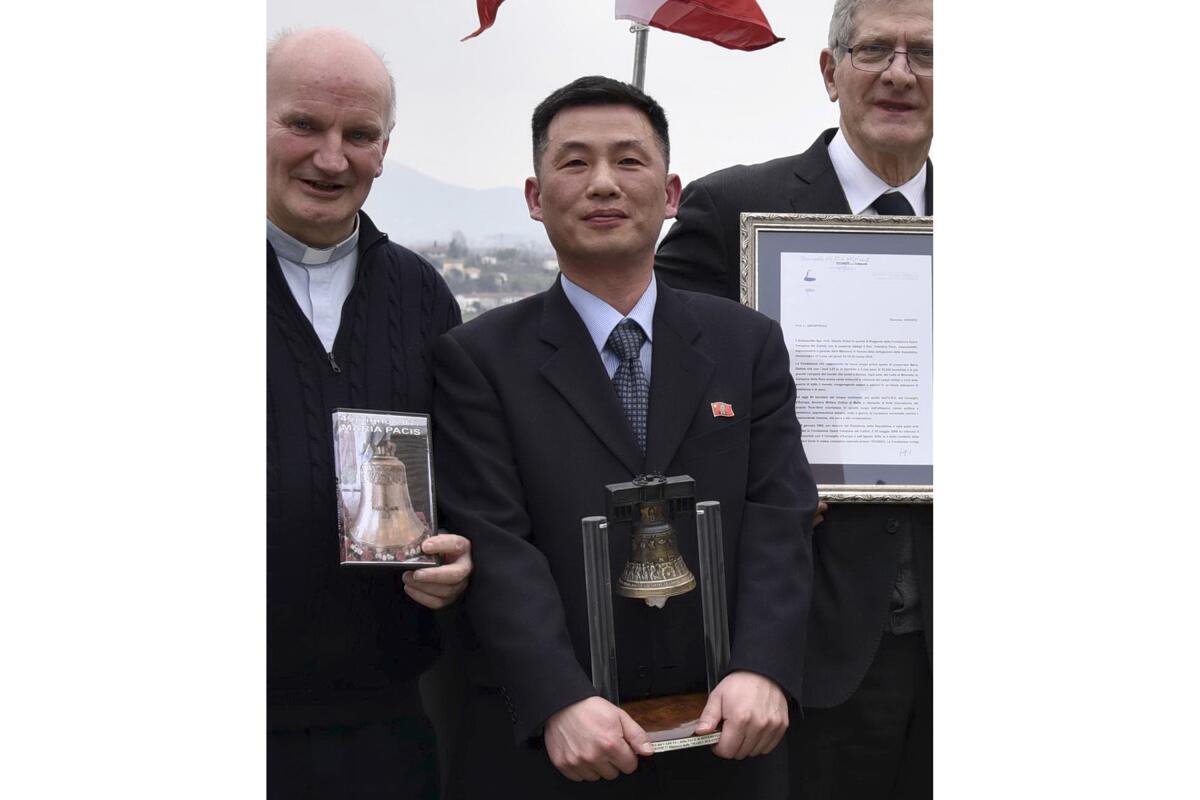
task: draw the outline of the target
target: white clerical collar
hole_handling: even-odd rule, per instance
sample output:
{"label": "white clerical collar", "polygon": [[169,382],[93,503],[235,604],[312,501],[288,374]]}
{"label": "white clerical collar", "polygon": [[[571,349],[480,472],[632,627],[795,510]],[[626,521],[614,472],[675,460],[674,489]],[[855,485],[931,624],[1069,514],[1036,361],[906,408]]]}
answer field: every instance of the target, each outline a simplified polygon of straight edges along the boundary
{"label": "white clerical collar", "polygon": [[839,129],[828,146],[829,155],[849,205],[852,214],[874,214],[871,204],[882,194],[892,191],[898,191],[908,200],[916,215],[925,216],[925,192],[927,164],[923,165],[915,176],[899,187],[892,187],[869,168],[851,148]]}
{"label": "white clerical collar", "polygon": [[322,265],[342,258],[356,250],[359,234],[358,220],[356,215],[354,229],[349,237],[332,247],[323,249],[310,247],[282,230],[268,219],[267,224],[267,239],[274,249],[278,257],[302,265]]}

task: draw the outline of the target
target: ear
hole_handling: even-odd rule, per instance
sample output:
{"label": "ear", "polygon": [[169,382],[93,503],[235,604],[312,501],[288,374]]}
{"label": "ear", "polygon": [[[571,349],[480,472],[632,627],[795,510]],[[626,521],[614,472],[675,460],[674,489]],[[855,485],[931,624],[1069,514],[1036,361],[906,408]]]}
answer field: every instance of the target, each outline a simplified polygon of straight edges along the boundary
{"label": "ear", "polygon": [[666,202],[664,219],[671,219],[676,216],[680,202],[682,187],[681,180],[677,174],[668,174],[666,186]]}
{"label": "ear", "polygon": [[834,79],[834,75],[838,62],[835,54],[830,48],[825,48],[821,51],[819,62],[823,80],[826,86],[827,93],[831,102],[836,102],[838,98],[838,93]]}
{"label": "ear", "polygon": [[537,221],[543,221],[542,209],[540,203],[540,187],[536,177],[528,177],[525,182],[524,189],[525,197],[531,218]]}
{"label": "ear", "polygon": [[380,177],[383,171],[384,160],[390,140],[390,138],[385,138],[383,141],[380,162],[375,174],[376,178]]}

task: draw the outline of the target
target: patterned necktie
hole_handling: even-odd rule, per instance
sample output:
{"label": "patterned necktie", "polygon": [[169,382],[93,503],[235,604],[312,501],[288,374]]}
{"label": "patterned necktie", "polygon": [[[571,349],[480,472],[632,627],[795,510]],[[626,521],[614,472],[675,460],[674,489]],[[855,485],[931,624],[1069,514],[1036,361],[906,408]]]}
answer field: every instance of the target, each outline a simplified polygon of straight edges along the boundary
{"label": "patterned necktie", "polygon": [[649,387],[640,358],[640,351],[646,337],[638,323],[631,319],[625,319],[614,328],[607,341],[607,346],[620,360],[612,379],[613,384],[640,450],[645,455],[647,417],[649,397]]}
{"label": "patterned necktie", "polygon": [[915,212],[908,200],[899,192],[887,192],[875,200],[871,205],[880,215],[914,216]]}

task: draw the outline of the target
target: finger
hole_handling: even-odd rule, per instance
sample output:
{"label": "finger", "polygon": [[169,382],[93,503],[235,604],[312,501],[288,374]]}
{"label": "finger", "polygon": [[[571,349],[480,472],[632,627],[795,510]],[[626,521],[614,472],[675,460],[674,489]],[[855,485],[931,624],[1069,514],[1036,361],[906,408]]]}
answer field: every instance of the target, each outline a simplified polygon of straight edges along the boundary
{"label": "finger", "polygon": [[766,741],[761,744],[759,751],[753,755],[764,755],[770,753],[781,743],[787,728],[784,726],[774,730],[766,737]]}
{"label": "finger", "polygon": [[782,710],[782,718],[774,730],[765,752],[770,752],[782,742],[790,725],[790,711],[785,701]]}
{"label": "finger", "polygon": [[407,585],[416,585],[428,592],[441,592],[453,587],[457,584],[464,583],[466,579],[465,575],[459,577],[455,580],[445,581],[445,573],[429,574],[420,574],[442,569],[443,568],[431,568],[427,570],[418,570],[408,571],[402,575],[402,581]]}
{"label": "finger", "polygon": [[446,600],[456,597],[465,589],[466,582],[450,585],[418,583],[410,581],[405,581],[405,585],[409,586],[426,594]]}
{"label": "finger", "polygon": [[595,765],[586,761],[578,761],[572,765],[559,768],[562,773],[572,780],[577,781],[581,781],[594,782],[599,780],[603,777]]}
{"label": "finger", "polygon": [[[621,711],[620,718],[623,737],[635,755],[650,756],[654,754],[653,748],[645,731],[628,713]],[[631,770],[622,770],[629,774],[636,768],[637,762],[635,757]]]}
{"label": "finger", "polygon": [[786,717],[786,710],[781,711],[776,708],[768,708],[754,734],[752,746],[747,753],[748,756],[762,755],[774,749],[786,728],[787,724]]}
{"label": "finger", "polygon": [[456,534],[440,533],[426,539],[422,544],[422,551],[427,554],[441,554],[451,557],[467,555],[470,551],[470,542],[465,538]]}
{"label": "finger", "polygon": [[470,564],[456,561],[447,565],[417,569],[407,573],[411,580],[429,584],[454,584],[464,581],[470,574]]}
{"label": "finger", "polygon": [[721,758],[730,759],[737,758],[744,740],[744,731],[742,727],[729,720],[725,720],[720,739],[713,748],[713,753]]}
{"label": "finger", "polygon": [[[730,738],[729,758],[740,760],[749,756],[753,751],[758,741],[760,730],[754,719],[750,718],[736,723],[729,719],[725,719],[725,731],[733,727],[734,736]],[[721,742],[724,742],[727,734],[723,733]]]}
{"label": "finger", "polygon": [[773,717],[770,725],[765,729],[763,738],[760,742],[758,756],[772,751],[781,743],[788,729],[790,720],[789,711],[785,701],[777,716]]}
{"label": "finger", "polygon": [[610,767],[615,771],[611,774],[604,773],[604,777],[609,780],[616,778],[619,773],[630,774],[636,770],[638,765],[637,756],[627,743],[622,741],[619,746],[607,755],[606,766]]}
{"label": "finger", "polygon": [[570,780],[576,782],[597,780],[598,776],[587,777],[588,771],[582,768],[563,765],[554,762],[555,768],[565,777]]}
{"label": "finger", "polygon": [[615,779],[621,773],[630,774],[637,768],[637,756],[623,737],[623,730],[622,737],[612,736],[605,736],[603,742],[598,742],[594,755],[587,759],[587,763],[599,772],[602,777],[607,780]]}
{"label": "finger", "polygon": [[410,598],[424,606],[435,609],[441,608],[449,604],[451,598],[441,597],[414,586],[405,586],[404,591]]}
{"label": "finger", "polygon": [[413,600],[426,607],[432,609],[440,609],[450,604],[448,598],[441,598],[423,591],[407,584],[404,588],[405,593]]}
{"label": "finger", "polygon": [[612,759],[610,763],[619,772],[610,776],[606,776],[607,779],[613,779],[617,777],[619,773],[627,774],[632,774],[638,767],[638,753],[631,749],[627,745],[622,753]]}
{"label": "finger", "polygon": [[745,734],[734,758],[740,760],[755,755],[759,754],[761,745],[765,742],[766,737],[765,732],[762,728],[752,723],[745,728]]}
{"label": "finger", "polygon": [[748,741],[745,747],[745,756],[749,757],[762,755],[773,749],[773,741],[775,737],[775,727],[772,725],[767,725],[754,732],[752,736],[747,737]]}
{"label": "finger", "polygon": [[722,701],[720,693],[715,691],[709,695],[695,732],[698,736],[714,732],[722,719]]}
{"label": "finger", "polygon": [[583,780],[582,775],[573,764],[569,763],[564,756],[559,746],[549,737],[547,737],[546,744],[546,749],[547,755],[553,767],[569,780],[577,782]]}

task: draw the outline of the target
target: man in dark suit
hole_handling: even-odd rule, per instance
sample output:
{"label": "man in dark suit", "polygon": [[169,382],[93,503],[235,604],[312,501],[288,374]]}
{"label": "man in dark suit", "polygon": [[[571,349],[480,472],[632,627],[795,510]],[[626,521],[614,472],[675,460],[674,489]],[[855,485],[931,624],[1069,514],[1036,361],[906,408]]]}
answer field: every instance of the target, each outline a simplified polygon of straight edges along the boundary
{"label": "man in dark suit", "polygon": [[[813,538],[815,580],[804,675],[804,722],[790,728],[793,798],[850,798],[930,797],[932,790],[932,510],[930,506],[841,505],[827,511]],[[730,167],[694,181],[683,192],[677,219],[658,250],[655,272],[669,285],[740,299],[740,212],[932,215],[932,168],[927,159],[932,137],[932,16],[930,0],[837,0],[820,66],[830,100],[839,102],[840,126],[824,132],[806,152],[755,165]]]}
{"label": "man in dark suit", "polygon": [[[662,222],[676,211],[681,182],[668,173],[667,119],[656,102],[628,84],[596,77],[580,79],[550,95],[533,114],[535,176],[525,183],[531,216],[544,223],[563,275],[548,292],[491,312],[441,337],[436,348],[435,449],[444,518],[472,540],[476,566],[465,605],[478,647],[469,670],[474,683],[465,711],[463,748],[452,772],[469,797],[784,797],[787,757],[777,746],[788,724],[787,698],[798,696],[811,573],[809,534],[816,497],[794,414],[795,392],[779,325],[728,300],[669,289],[653,279],[654,247]],[[693,477],[698,498],[721,501],[732,642],[730,669],[711,694],[701,717],[701,734],[722,725],[722,740],[712,747],[649,756],[645,733],[623,710],[597,695],[590,678],[589,631],[579,519],[604,512],[603,486],[652,472]],[[614,598],[620,687],[623,700],[706,688],[699,593],[693,590],[656,609],[628,598]],[[698,564],[694,526],[684,520],[677,536],[685,560]],[[628,542],[614,535],[611,558],[614,581],[629,552]]]}

